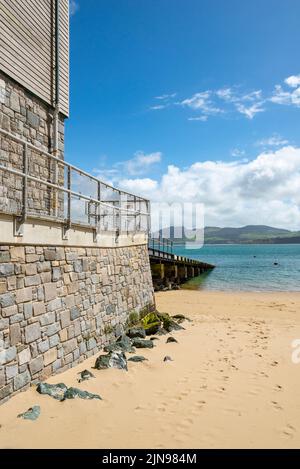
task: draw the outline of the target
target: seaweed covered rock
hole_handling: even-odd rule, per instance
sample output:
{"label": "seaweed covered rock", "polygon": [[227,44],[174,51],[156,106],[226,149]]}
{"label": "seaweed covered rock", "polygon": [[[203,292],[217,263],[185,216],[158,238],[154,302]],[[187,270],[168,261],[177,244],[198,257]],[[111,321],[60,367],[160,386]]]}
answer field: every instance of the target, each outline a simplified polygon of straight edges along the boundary
{"label": "seaweed covered rock", "polygon": [[147,361],[148,359],[140,355],[136,355],[134,356],[129,358],[128,361],[136,362],[140,362]]}
{"label": "seaweed covered rock", "polygon": [[55,385],[44,383],[39,383],[37,387],[37,391],[41,394],[45,394],[50,396],[57,400],[62,401],[69,399],[73,399],[77,397],[84,399],[101,399],[101,397],[95,394],[92,394],[86,391],[81,390],[73,387],[68,388],[64,383],[60,383]]}
{"label": "seaweed covered rock", "polygon": [[191,322],[191,319],[190,319],[182,314],[176,314],[171,317],[179,324],[185,321],[187,321]]}
{"label": "seaweed covered rock", "polygon": [[121,335],[117,340],[117,341],[104,347],[104,351],[107,352],[113,352],[118,351],[134,353],[134,349],[132,346],[132,342],[130,338],[126,335]]}
{"label": "seaweed covered rock", "polygon": [[142,327],[136,327],[138,326],[130,328],[127,332],[127,336],[132,339],[135,338],[144,338],[146,337],[146,333],[144,328]]}
{"label": "seaweed covered rock", "polygon": [[163,361],[165,362],[169,361],[173,361],[173,359],[169,356],[165,356]]}
{"label": "seaweed covered rock", "polygon": [[179,342],[175,339],[177,338],[172,337],[168,337],[166,343],[177,343]]}
{"label": "seaweed covered rock", "polygon": [[57,400],[62,401],[64,400],[64,395],[68,388],[67,387],[64,383],[60,383],[52,385],[52,384],[43,383],[39,383],[36,389],[38,393],[43,394],[49,395],[50,396]]}
{"label": "seaweed covered rock", "polygon": [[64,400],[69,399],[79,398],[84,399],[96,399],[101,400],[101,398],[100,396],[96,394],[90,393],[88,391],[84,391],[74,387],[71,387],[67,389],[64,395]]}
{"label": "seaweed covered rock", "polygon": [[120,346],[122,351],[125,352],[134,352],[134,349],[132,345],[132,341],[128,336],[124,334],[117,339],[117,345]]}
{"label": "seaweed covered rock", "polygon": [[139,348],[153,348],[154,346],[153,341],[151,340],[136,338],[132,339],[134,347]]}
{"label": "seaweed covered rock", "polygon": [[157,335],[164,335],[168,334],[168,331],[166,330],[162,327],[158,330]]}
{"label": "seaweed covered rock", "polygon": [[146,316],[145,315],[141,321],[143,326],[145,330],[146,335],[150,335],[154,334],[158,332],[161,326],[161,321],[158,316],[156,312],[150,312]]}
{"label": "seaweed covered rock", "polygon": [[36,405],[38,406],[33,406],[33,407],[28,409],[26,412],[22,413],[17,416],[19,418],[21,418],[34,421],[35,420],[39,417],[40,413],[40,406]]}
{"label": "seaweed covered rock", "polygon": [[81,376],[78,378],[78,382],[81,383],[82,381],[89,380],[91,378],[95,378],[95,377],[90,371],[85,369],[86,370],[84,370],[78,374]]}
{"label": "seaweed covered rock", "polygon": [[111,352],[110,352],[105,355],[100,355],[96,360],[94,368],[99,370],[103,369],[112,368],[123,369],[127,371],[127,360],[125,355],[124,352],[120,351],[113,351]]}
{"label": "seaweed covered rock", "polygon": [[184,328],[177,323],[169,314],[165,313],[158,313],[157,311],[157,314],[158,318],[162,321],[163,325],[163,329],[164,329],[168,332],[170,332],[174,330],[183,330]]}

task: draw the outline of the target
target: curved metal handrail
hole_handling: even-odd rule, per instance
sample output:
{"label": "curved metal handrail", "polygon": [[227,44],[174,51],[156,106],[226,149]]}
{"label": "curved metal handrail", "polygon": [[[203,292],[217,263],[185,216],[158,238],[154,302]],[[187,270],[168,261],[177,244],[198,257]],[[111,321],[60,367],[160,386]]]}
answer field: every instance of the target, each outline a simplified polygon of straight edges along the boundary
{"label": "curved metal handrail", "polygon": [[[28,181],[32,181],[47,187],[53,189],[53,195],[57,197],[57,192],[61,192],[67,194],[67,217],[63,216],[56,216],[57,220],[66,219],[68,227],[75,222],[72,218],[72,197],[82,200],[94,205],[94,213],[90,213],[90,204],[88,207],[88,220],[94,219],[96,229],[100,223],[100,218],[111,216],[113,223],[113,229],[119,230],[122,225],[121,220],[121,216],[134,217],[135,225],[134,232],[149,232],[150,228],[150,204],[149,200],[119,189],[114,187],[82,170],[62,159],[58,158],[50,153],[5,130],[0,128],[0,134],[7,138],[12,140],[23,146],[23,170],[16,169],[0,164],[0,170],[5,171],[23,179],[22,216],[24,222],[28,214],[27,200],[28,188]],[[30,174],[28,168],[30,160],[29,159],[28,150],[31,150],[42,156],[52,160],[56,164],[56,168],[60,165],[67,168],[67,178],[64,177],[63,185],[59,185],[56,180],[52,182]],[[71,172],[73,171],[80,176],[84,176],[97,183],[97,198],[90,196],[72,189]],[[106,200],[101,199],[101,194],[104,190],[110,190],[118,194],[119,198],[111,203]],[[141,223],[142,217],[146,217],[146,229],[142,230]],[[101,213],[101,208],[111,210],[110,214],[106,213]],[[42,214],[41,218],[46,219],[47,215]],[[115,213],[119,214],[117,220]],[[65,187],[66,179],[68,187]],[[50,214],[47,216],[54,218]],[[126,204],[125,208],[122,203]],[[136,220],[140,217],[138,222]]]}

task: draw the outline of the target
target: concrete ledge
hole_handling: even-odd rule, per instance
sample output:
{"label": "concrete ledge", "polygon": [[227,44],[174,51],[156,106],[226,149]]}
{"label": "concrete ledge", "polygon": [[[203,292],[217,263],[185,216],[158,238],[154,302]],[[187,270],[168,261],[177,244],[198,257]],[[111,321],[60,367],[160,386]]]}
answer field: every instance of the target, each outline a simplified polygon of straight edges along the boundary
{"label": "concrete ledge", "polygon": [[16,244],[42,246],[46,245],[48,246],[97,247],[125,247],[143,245],[148,244],[148,235],[145,233],[137,233],[135,234],[121,233],[117,238],[115,232],[101,232],[95,236],[95,229],[79,225],[73,225],[66,234],[63,223],[49,220],[42,220],[28,217],[27,221],[24,223],[23,232],[23,236],[15,236],[14,229],[14,218],[12,215],[0,214],[0,244]]}

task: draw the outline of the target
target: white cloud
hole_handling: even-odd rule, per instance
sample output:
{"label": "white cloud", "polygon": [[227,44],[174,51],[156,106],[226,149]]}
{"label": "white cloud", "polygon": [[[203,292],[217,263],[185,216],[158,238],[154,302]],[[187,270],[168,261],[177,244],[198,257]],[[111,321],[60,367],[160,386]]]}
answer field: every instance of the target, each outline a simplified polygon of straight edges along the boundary
{"label": "white cloud", "polygon": [[245,155],[245,151],[238,148],[234,148],[231,152],[231,156],[238,158],[240,158],[244,156]]}
{"label": "white cloud", "polygon": [[183,107],[187,107],[195,111],[199,111],[203,114],[197,116],[188,118],[189,121],[201,121],[203,122],[207,120],[209,116],[218,114],[223,112],[223,110],[216,106],[211,99],[213,93],[209,90],[204,92],[196,93],[190,98],[188,98],[176,103],[178,105]]}
{"label": "white cloud", "polygon": [[149,108],[153,110],[163,109],[170,106],[178,105],[184,108],[188,108],[201,114],[187,119],[191,121],[195,120],[204,121],[211,115],[218,115],[222,116],[230,113],[237,112],[242,115],[251,120],[258,114],[266,111],[268,103],[272,102],[276,104],[289,105],[300,107],[300,75],[291,75],[284,80],[285,89],[282,85],[276,85],[272,97],[268,96],[260,89],[247,92],[241,92],[241,87],[237,85],[225,87],[219,89],[202,91],[194,93],[191,97],[176,101],[172,98],[176,97],[176,93],[158,96],[154,99],[160,100],[163,104],[155,104]]}
{"label": "white cloud", "polygon": [[272,152],[259,154],[253,161],[221,162],[209,161],[197,162],[185,169],[171,165],[160,180],[148,178],[122,178],[118,179],[118,185],[126,189],[149,198],[154,202],[192,202],[205,204],[205,224],[219,226],[239,226],[249,224],[265,224],[293,229],[299,229],[300,211],[300,148],[287,146]]}
{"label": "white cloud", "polygon": [[292,91],[284,91],[281,85],[276,85],[275,88],[274,93],[270,100],[274,103],[284,105],[293,105],[297,107],[300,107],[300,87],[296,88]]}
{"label": "white cloud", "polygon": [[153,110],[159,110],[163,109],[167,107],[167,105],[153,105],[155,106],[151,106],[150,109]]}
{"label": "white cloud", "polygon": [[283,138],[279,135],[278,134],[274,134],[274,135],[268,138],[260,140],[261,141],[256,142],[256,145],[261,146],[281,146],[289,144],[289,141]]}
{"label": "white cloud", "polygon": [[262,106],[263,102],[258,102],[248,106],[247,106],[241,103],[237,103],[236,106],[237,111],[242,114],[246,116],[250,120],[254,118],[254,116],[258,113],[264,112],[265,110]]}
{"label": "white cloud", "polygon": [[[188,120],[193,121],[206,121],[210,115],[222,115],[236,111],[250,119],[252,119],[256,114],[264,111],[263,105],[265,101],[262,96],[262,90],[257,90],[244,94],[238,93],[235,88],[227,87],[216,90],[208,90],[196,93],[190,97],[174,103],[168,103],[168,105],[174,104],[179,105],[201,113],[200,115],[193,117],[189,117]],[[154,109],[163,109],[163,104],[161,107],[156,105],[151,108]],[[162,95],[159,99],[165,99]]]}
{"label": "white cloud", "polygon": [[196,93],[190,98],[185,99],[178,103],[176,103],[184,107],[188,107],[193,110],[202,111],[205,115],[209,115],[221,113],[222,111],[221,109],[215,106],[212,102],[210,98],[211,98],[212,92],[210,91],[204,91],[206,92]]}
{"label": "white cloud", "polygon": [[284,80],[287,85],[294,88],[300,86],[300,75],[294,76],[296,75],[292,75]]}
{"label": "white cloud", "polygon": [[230,88],[223,88],[216,91],[216,94],[219,98],[225,100],[223,101],[227,101],[231,102],[234,98],[233,90]]}
{"label": "white cloud", "polygon": [[156,191],[157,191],[159,183],[153,179],[147,178],[131,179],[127,178],[129,179],[121,179],[119,188],[120,187],[125,191],[139,195],[143,194],[146,198],[150,199],[152,194]]}
{"label": "white cloud", "polygon": [[69,0],[69,12],[70,16],[76,15],[75,14],[79,9],[79,3],[75,0]]}
{"label": "white cloud", "polygon": [[288,105],[298,107],[300,107],[300,75],[292,75],[284,80],[285,84],[289,87],[285,89],[280,85],[276,85],[274,90],[273,95],[270,99],[271,102],[282,105]]}
{"label": "white cloud", "polygon": [[243,101],[251,101],[261,100],[262,98],[262,90],[256,90],[254,91],[249,93],[241,96],[240,100]]}
{"label": "white cloud", "polygon": [[173,94],[165,94],[158,96],[155,97],[155,99],[160,100],[168,100],[175,97],[176,95],[176,93],[171,93]]}
{"label": "white cloud", "polygon": [[204,122],[207,121],[208,117],[207,115],[200,115],[202,116],[194,117],[189,117],[188,120],[191,121],[200,121]]}
{"label": "white cloud", "polygon": [[238,93],[237,90],[229,87],[227,88],[223,88],[216,91],[215,93],[219,99],[223,100],[229,103],[239,103],[247,101],[252,102],[258,101],[262,101],[262,90],[257,90],[244,94]]}
{"label": "white cloud", "polygon": [[151,166],[155,164],[160,163],[162,156],[162,152],[155,152],[147,154],[141,151],[135,153],[133,158],[121,162],[117,162],[108,169],[104,167],[100,169],[94,169],[93,171],[100,179],[104,179],[108,182],[113,185],[118,182],[120,178],[132,176],[138,176],[143,174],[149,172]]}

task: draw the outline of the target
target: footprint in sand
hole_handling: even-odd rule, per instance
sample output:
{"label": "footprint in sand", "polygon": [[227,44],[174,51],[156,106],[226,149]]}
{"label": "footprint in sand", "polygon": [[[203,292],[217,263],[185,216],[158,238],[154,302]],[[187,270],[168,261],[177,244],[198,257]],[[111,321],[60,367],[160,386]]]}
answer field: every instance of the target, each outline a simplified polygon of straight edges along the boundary
{"label": "footprint in sand", "polygon": [[178,428],[184,429],[185,430],[189,428],[194,422],[193,419],[189,418],[187,418],[181,422],[180,423],[179,425],[178,423]]}
{"label": "footprint in sand", "polygon": [[147,410],[147,407],[143,405],[138,405],[133,409],[136,411]]}
{"label": "footprint in sand", "polygon": [[282,386],[277,384],[274,389],[276,390],[274,391],[282,391],[283,389],[283,387]]}
{"label": "footprint in sand", "polygon": [[120,383],[116,382],[112,383],[112,386],[116,388],[119,388],[120,387]]}
{"label": "footprint in sand", "polygon": [[283,429],[282,432],[285,437],[289,438],[293,438],[294,436],[294,434],[296,430],[291,424],[287,424]]}
{"label": "footprint in sand", "polygon": [[272,365],[273,367],[278,365],[279,364],[278,361],[274,361],[271,363],[271,367]]}
{"label": "footprint in sand", "polygon": [[272,406],[277,410],[283,410],[283,409],[279,404],[277,401],[271,401]]}
{"label": "footprint in sand", "polygon": [[199,410],[203,408],[206,403],[206,401],[202,400],[200,400],[196,402],[195,405],[196,409]]}
{"label": "footprint in sand", "polygon": [[158,406],[160,407],[157,407],[157,410],[160,412],[166,412],[166,408],[162,406]]}

